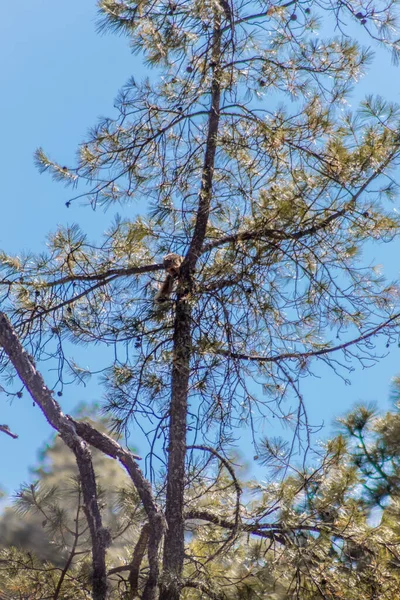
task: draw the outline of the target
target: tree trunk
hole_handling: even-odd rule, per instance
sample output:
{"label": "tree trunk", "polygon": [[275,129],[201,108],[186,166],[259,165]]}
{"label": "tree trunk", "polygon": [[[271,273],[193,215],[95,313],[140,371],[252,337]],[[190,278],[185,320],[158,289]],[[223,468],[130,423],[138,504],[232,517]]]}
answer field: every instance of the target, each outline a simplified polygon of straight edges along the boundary
{"label": "tree trunk", "polygon": [[220,64],[221,48],[221,20],[219,12],[216,8],[212,47],[213,76],[211,88],[211,103],[209,115],[207,140],[195,228],[189,249],[181,268],[180,274],[174,326],[172,380],[169,433],[169,453],[166,498],[166,516],[167,528],[164,544],[163,567],[163,577],[161,583],[159,600],[179,600],[181,589],[181,579],[184,561],[184,528],[185,524],[184,513],[184,498],[187,418],[187,411],[192,343],[192,337],[190,293],[193,288],[193,275],[205,237],[209,216],[212,194],[212,186],[220,112],[221,87],[220,82],[221,68]]}
{"label": "tree trunk", "polygon": [[164,573],[161,589],[160,600],[178,600],[180,593],[180,579],[182,571],[184,558],[184,494],[186,443],[186,422],[190,364],[191,342],[191,312],[189,302],[184,296],[177,300],[174,336],[174,352],[172,374],[172,395],[170,411],[169,453],[166,503],[166,514],[167,530],[165,535],[163,567]]}

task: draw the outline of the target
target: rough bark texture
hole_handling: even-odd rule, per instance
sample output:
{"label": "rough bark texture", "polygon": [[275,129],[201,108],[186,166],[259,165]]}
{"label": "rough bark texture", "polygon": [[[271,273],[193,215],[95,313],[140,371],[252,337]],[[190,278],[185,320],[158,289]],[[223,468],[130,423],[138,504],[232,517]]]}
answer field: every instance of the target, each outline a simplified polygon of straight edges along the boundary
{"label": "rough bark texture", "polygon": [[129,594],[129,600],[133,600],[138,595],[139,577],[141,564],[149,541],[149,534],[150,530],[148,522],[143,528],[140,535],[134,551],[132,561],[130,566],[131,568],[129,578],[130,591]]}
{"label": "rough bark texture", "polygon": [[106,550],[111,541],[109,531],[103,527],[101,514],[98,502],[96,480],[91,458],[91,453],[85,442],[84,442],[75,434],[68,439],[66,435],[62,433],[61,436],[74,453],[79,471],[81,485],[84,502],[84,512],[88,523],[91,536],[92,548],[92,586],[93,600],[104,600],[107,596]]}
{"label": "rough bark texture", "polygon": [[51,426],[60,433],[61,437],[75,455],[80,476],[86,516],[91,533],[92,545],[93,580],[93,600],[105,600],[107,593],[107,582],[105,557],[109,539],[108,531],[102,526],[101,514],[98,506],[95,475],[92,464],[90,451],[86,444],[94,446],[105,454],[120,461],[129,474],[136,488],[149,520],[149,540],[148,547],[149,573],[142,600],[156,600],[158,593],[159,571],[159,549],[165,529],[165,520],[154,499],[151,486],[135,461],[140,458],[124,448],[109,436],[98,431],[88,423],[79,422],[62,412],[61,408],[45,384],[41,375],[36,369],[32,359],[22,346],[7,317],[0,312],[0,343],[27,389]]}
{"label": "rough bark texture", "polygon": [[160,588],[160,600],[179,600],[182,588],[181,580],[184,560],[184,502],[187,408],[189,385],[191,349],[192,344],[190,292],[193,286],[193,276],[206,234],[212,196],[212,186],[220,112],[220,104],[221,88],[220,83],[221,25],[219,11],[216,11],[213,39],[212,58],[214,66],[211,94],[211,104],[208,122],[208,133],[195,227],[190,246],[180,271],[174,326],[172,379],[169,433],[169,453],[166,498],[166,518],[167,528],[165,536],[163,562],[163,576]]}
{"label": "rough bark texture", "polygon": [[172,375],[172,395],[170,413],[169,453],[166,504],[166,515],[167,529],[165,537],[163,566],[164,570],[160,600],[178,600],[180,593],[180,579],[183,567],[184,553],[184,493],[185,471],[186,441],[186,421],[188,390],[190,368],[191,324],[190,320],[191,314],[189,302],[185,297],[179,297],[177,303],[176,309],[174,339],[174,351]]}
{"label": "rough bark texture", "polygon": [[23,348],[8,319],[4,314],[0,313],[0,343],[30,394],[41,409],[51,426],[58,431],[63,440],[73,452],[75,456],[79,472],[86,518],[90,529],[92,548],[92,582],[93,600],[105,600],[107,593],[107,581],[105,555],[109,540],[109,533],[102,525],[102,520],[97,498],[96,481],[92,463],[90,450],[85,442],[79,437],[73,424],[61,410],[60,406],[53,397],[51,391],[47,388],[41,375],[36,369],[32,359]]}
{"label": "rough bark texture", "polygon": [[159,549],[165,530],[165,519],[154,499],[152,489],[150,484],[144,476],[135,459],[140,458],[123,448],[117,442],[107,435],[98,431],[89,424],[75,421],[69,417],[80,436],[92,445],[111,457],[117,458],[128,472],[135,486],[141,500],[149,521],[149,531],[148,554],[149,566],[148,577],[142,597],[142,600],[156,600],[158,594],[159,574]]}

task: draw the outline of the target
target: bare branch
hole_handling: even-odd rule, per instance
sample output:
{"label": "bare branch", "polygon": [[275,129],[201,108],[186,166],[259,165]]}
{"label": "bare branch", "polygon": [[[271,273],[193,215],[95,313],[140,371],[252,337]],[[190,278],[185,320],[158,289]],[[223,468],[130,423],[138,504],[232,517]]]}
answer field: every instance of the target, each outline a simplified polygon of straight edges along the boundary
{"label": "bare branch", "polygon": [[155,600],[157,593],[159,574],[159,547],[165,531],[165,519],[163,514],[158,507],[154,499],[151,486],[138,466],[135,459],[137,457],[128,450],[123,448],[114,440],[109,436],[96,430],[88,423],[80,422],[68,417],[75,427],[78,434],[90,444],[109,456],[118,459],[129,474],[135,486],[147,515],[151,532],[148,547],[149,569],[149,573],[142,599],[145,600]]}
{"label": "bare branch", "polygon": [[256,355],[250,355],[222,350],[219,350],[215,353],[235,359],[266,363],[270,362],[275,363],[288,359],[305,359],[311,357],[322,356],[342,350],[345,350],[350,347],[356,345],[369,339],[378,333],[383,329],[400,318],[400,313],[397,313],[378,325],[370,329],[363,334],[347,342],[335,346],[313,351],[303,352],[283,353],[272,356]]}
{"label": "bare branch", "polygon": [[13,433],[10,429],[8,425],[4,424],[2,425],[0,425],[0,431],[8,435],[14,439],[18,439],[18,435]]}
{"label": "bare branch", "polygon": [[145,552],[149,542],[149,533],[150,531],[149,524],[145,524],[140,534],[139,539],[135,547],[130,567],[129,583],[130,585],[130,597],[131,599],[135,598],[138,592],[138,588],[140,568],[143,558]]}

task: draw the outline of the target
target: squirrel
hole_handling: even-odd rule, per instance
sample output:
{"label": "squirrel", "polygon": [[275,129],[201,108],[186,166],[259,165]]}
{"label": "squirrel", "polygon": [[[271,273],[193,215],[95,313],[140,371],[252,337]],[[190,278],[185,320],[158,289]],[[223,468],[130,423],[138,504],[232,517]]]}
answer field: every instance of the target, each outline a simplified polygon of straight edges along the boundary
{"label": "squirrel", "polygon": [[163,265],[167,273],[166,277],[162,285],[155,296],[155,301],[159,303],[169,300],[171,293],[173,289],[174,281],[179,275],[181,265],[184,259],[183,257],[175,253],[170,253],[163,257]]}

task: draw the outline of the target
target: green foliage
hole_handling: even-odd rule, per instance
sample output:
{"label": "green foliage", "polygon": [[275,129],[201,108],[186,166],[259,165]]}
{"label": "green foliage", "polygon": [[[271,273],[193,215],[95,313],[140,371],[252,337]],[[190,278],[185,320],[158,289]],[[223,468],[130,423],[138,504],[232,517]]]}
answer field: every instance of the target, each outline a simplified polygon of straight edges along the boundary
{"label": "green foliage", "polygon": [[[318,0],[272,5],[269,1],[149,0],[99,0],[100,28],[126,34],[133,50],[154,70],[144,81],[129,80],[116,99],[116,117],[101,119],[80,145],[75,166],[60,165],[39,148],[35,158],[40,170],[79,190],[66,205],[84,196],[93,208],[123,206],[125,217],[116,217],[100,240],[91,241],[77,225],[58,228],[48,239],[46,253],[29,256],[0,256],[2,308],[33,359],[53,361],[58,378],[53,391],[97,373],[105,389],[105,411],[113,417],[113,428],[128,435],[137,424],[149,439],[149,471],[156,499],[145,517],[134,491],[125,489],[117,496],[121,473],[102,456],[93,455],[105,522],[111,532],[109,575],[115,597],[140,593],[160,585],[163,600],[206,595],[216,598],[355,598],[396,597],[398,590],[397,555],[391,543],[396,539],[397,473],[395,417],[377,420],[369,409],[358,409],[343,421],[345,434],[328,445],[313,469],[289,469],[292,446],[269,440],[255,443],[259,460],[286,475],[262,485],[237,480],[231,448],[238,427],[248,425],[255,438],[254,420],[278,415],[300,435],[310,435],[300,384],[318,359],[344,374],[354,360],[369,364],[377,359],[373,344],[378,333],[394,341],[400,317],[398,282],[385,281],[376,266],[363,262],[363,250],[375,242],[389,241],[399,234],[400,220],[390,204],[398,193],[392,173],[399,163],[399,108],[379,97],[369,97],[353,113],[345,108],[349,93],[366,69],[373,55],[343,30],[352,22],[398,57],[398,0],[342,2]],[[40,471],[40,484],[23,488],[17,504],[20,513],[36,511],[66,570],[38,567],[35,573],[47,595],[60,596],[61,586],[79,583],[86,594],[90,541],[75,468],[58,439],[46,455],[67,477],[60,488],[56,472]],[[155,301],[156,291],[166,278],[163,256],[171,251],[184,257],[170,296],[163,304]],[[69,357],[70,343],[104,347],[105,365],[82,367]],[[168,528],[164,540],[163,572],[158,579],[157,556],[160,530],[153,513],[162,514],[164,505]],[[393,499],[379,528],[368,523],[369,509],[389,496]],[[29,555],[8,556],[8,564],[23,564],[3,585],[10,590],[27,567]],[[284,398],[295,395],[299,409],[285,413]],[[184,515],[173,506],[186,508],[190,540],[184,540]],[[187,437],[201,444],[186,453]],[[6,378],[11,376],[7,357],[1,364]],[[101,526],[91,538],[105,540]],[[54,573],[60,589],[50,592]],[[141,215],[128,214],[133,202]],[[121,448],[117,458],[127,460]]]}
{"label": "green foliage", "polygon": [[[190,476],[193,482],[186,490],[186,534],[188,539],[187,560],[183,577],[187,584],[182,598],[193,600],[202,597],[201,586],[217,598],[228,600],[271,598],[277,600],[315,600],[344,598],[352,600],[380,598],[395,600],[400,592],[398,539],[400,507],[400,480],[394,468],[400,461],[400,445],[394,441],[398,434],[399,408],[381,417],[361,405],[339,421],[346,432],[326,443],[319,459],[307,468],[291,466],[283,479],[265,472],[264,484],[251,480],[239,482],[244,500],[237,506],[237,481],[227,468],[205,467],[201,461],[193,464]],[[28,551],[6,545],[1,551],[0,587],[11,598],[29,593],[34,600],[43,600],[48,597],[73,598],[89,598],[90,569],[84,519],[79,514],[81,504],[79,484],[71,482],[68,465],[70,458],[65,448],[57,439],[42,456],[47,468],[36,471],[42,477],[35,485],[25,486],[17,496],[14,510],[20,515],[20,524],[28,536],[33,523],[32,514],[38,513],[43,532],[42,541]],[[99,457],[96,463],[97,473],[107,485],[101,495],[107,524],[113,528],[113,542],[108,557],[111,586],[110,598],[126,598],[129,589],[127,568],[145,518],[135,493],[120,472],[121,489],[116,486],[113,463]],[[377,518],[377,508],[381,503],[376,486],[384,471],[391,485],[385,494],[385,507]],[[53,556],[45,560],[42,553],[44,539],[52,540]],[[139,590],[145,578],[147,566],[145,560],[141,569]],[[14,512],[9,509],[2,521],[1,528]],[[266,442],[266,453],[271,453],[271,444]],[[361,431],[368,444],[360,442]],[[375,449],[379,447],[379,463]]]}
{"label": "green foliage", "polygon": [[[35,479],[34,484],[24,484],[18,492],[12,509],[8,508],[0,519],[2,535],[0,537],[0,545],[7,546],[13,545],[30,550],[40,558],[62,564],[77,541],[76,536],[79,531],[79,542],[74,552],[78,552],[86,556],[90,553],[90,539],[82,503],[81,490],[75,458],[58,436],[50,444],[46,444],[41,454],[40,465],[32,472]],[[111,555],[120,555],[128,541],[136,531],[135,518],[139,523],[143,515],[136,492],[132,489],[129,479],[114,462],[95,449],[93,453],[93,462],[97,475],[98,490],[104,520],[113,537],[113,545],[110,551]],[[96,419],[97,430],[106,431],[106,420]],[[87,406],[81,408],[81,412],[91,413]],[[124,501],[129,498],[129,509]],[[25,525],[21,527],[21,516]]]}
{"label": "green foliage", "polygon": [[25,553],[14,548],[0,550],[0,578],[2,593],[7,594],[3,598],[29,598],[33,600],[43,600],[50,597],[67,599],[88,600],[92,597],[89,590],[89,579],[82,569],[71,569],[61,578],[64,569],[57,567],[50,563],[44,563],[36,558],[30,553]]}
{"label": "green foliage", "polygon": [[[360,406],[340,420],[344,428],[348,425],[345,436],[341,435],[325,444],[323,458],[307,469],[295,468],[278,483],[276,476],[262,485],[257,482],[242,484],[248,500],[240,507],[239,533],[233,544],[226,533],[227,503],[233,511],[234,499],[227,482],[200,495],[198,506],[190,511],[194,520],[190,530],[193,536],[188,567],[188,577],[198,576],[216,593],[224,592],[222,597],[231,599],[268,597],[277,600],[301,599],[306,600],[346,598],[352,600],[380,598],[394,600],[400,593],[398,540],[399,478],[395,478],[392,465],[399,460],[399,444],[393,446],[385,436],[387,431],[395,429],[399,415],[398,408],[378,419],[365,417],[372,411]],[[382,465],[387,465],[387,475],[392,475],[390,491],[386,490],[385,508],[377,513],[380,502],[373,487],[379,478]],[[361,429],[369,440],[368,446],[352,441]],[[201,597],[197,591],[189,591],[186,597],[192,599]],[[376,462],[375,449],[380,447],[380,463]],[[271,444],[267,443],[266,451],[271,457]],[[215,516],[207,522],[206,512]],[[210,553],[217,558],[209,563]],[[223,546],[222,558],[217,555]],[[231,528],[235,520],[232,512]]]}
{"label": "green foliage", "polygon": [[[194,362],[191,378],[196,416],[190,426],[205,431],[222,426],[228,439],[235,415],[250,421],[253,407],[268,416],[272,402],[297,391],[297,380],[310,372],[313,356],[338,367],[331,359],[334,348],[344,352],[344,359],[375,360],[369,337],[378,332],[387,334],[396,325],[399,291],[396,282],[385,282],[375,267],[362,265],[362,250],[371,240],[388,241],[398,235],[399,218],[390,205],[397,192],[391,174],[399,160],[399,108],[381,98],[368,97],[356,112],[338,109],[371,60],[371,53],[349,37],[337,35],[343,20],[362,21],[372,35],[397,52],[398,41],[388,33],[396,18],[397,2],[380,2],[376,6],[330,2],[273,7],[268,3],[222,5],[207,1],[150,3],[114,2],[100,1],[101,27],[126,34],[134,50],[156,67],[154,75],[142,81],[130,80],[116,98],[117,117],[100,121],[80,147],[74,168],[51,161],[40,148],[35,155],[38,166],[66,184],[91,186],[76,197],[86,196],[93,207],[139,203],[141,216],[115,219],[101,241],[91,242],[77,225],[59,229],[48,238],[46,254],[24,257],[1,256],[5,306],[23,339],[32,346],[37,357],[53,355],[58,363],[61,385],[69,377],[82,383],[91,372],[67,358],[69,342],[114,346],[114,358],[103,370],[103,382],[107,388],[107,409],[114,414],[116,427],[128,431],[132,418],[148,433],[156,431],[147,420],[159,419],[162,432],[168,409],[174,303],[154,307],[154,295],[163,278],[162,256],[171,250],[184,254],[190,246],[198,207],[200,182],[204,180],[204,158],[210,94],[217,84],[221,96],[210,210],[190,300],[192,316],[191,348]],[[213,32],[220,28],[222,49],[216,60]],[[262,383],[267,399],[261,400],[248,378]],[[332,27],[324,20],[325,10],[333,20]]]}
{"label": "green foliage", "polygon": [[[83,503],[81,487],[74,456],[57,436],[52,443],[45,446],[39,466],[32,472],[37,478],[34,484],[24,484],[17,493],[12,507],[8,507],[0,518],[0,546],[1,550],[0,589],[10,594],[10,598],[32,593],[33,600],[41,600],[47,598],[91,598],[91,543]],[[129,559],[130,550],[136,541],[145,518],[137,493],[126,475],[114,462],[99,452],[93,451],[93,463],[97,474],[98,492],[104,523],[110,532],[112,540],[108,553],[109,567]],[[96,428],[101,431],[106,431],[105,419],[96,421]],[[88,407],[82,407],[82,412],[92,412]]]}

